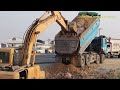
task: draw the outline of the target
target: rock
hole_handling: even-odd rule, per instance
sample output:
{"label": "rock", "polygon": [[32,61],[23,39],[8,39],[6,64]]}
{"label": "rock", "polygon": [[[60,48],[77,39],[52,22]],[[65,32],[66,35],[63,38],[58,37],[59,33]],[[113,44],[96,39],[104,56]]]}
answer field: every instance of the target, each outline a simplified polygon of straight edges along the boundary
{"label": "rock", "polygon": [[72,74],[68,72],[66,74],[65,72],[65,77],[70,79],[71,77],[72,79]]}
{"label": "rock", "polygon": [[[75,17],[70,23],[72,23],[76,22],[77,26],[78,31],[77,29],[77,31],[78,35],[83,32],[95,21],[96,17],[92,17],[87,15],[83,17],[84,16],[79,16],[79,15]],[[75,30],[75,32],[76,32],[76,31]]]}

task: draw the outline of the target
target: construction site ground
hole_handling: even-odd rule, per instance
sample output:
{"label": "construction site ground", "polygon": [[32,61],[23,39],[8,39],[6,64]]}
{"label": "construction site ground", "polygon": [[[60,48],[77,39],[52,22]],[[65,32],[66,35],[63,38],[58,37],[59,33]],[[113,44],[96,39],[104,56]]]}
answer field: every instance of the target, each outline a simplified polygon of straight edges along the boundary
{"label": "construction site ground", "polygon": [[45,55],[41,56],[43,55],[39,56],[39,54],[36,59],[37,62],[41,60],[41,64],[40,65],[43,71],[44,70],[46,73],[46,79],[120,79],[120,60],[119,58],[115,58],[105,59],[104,63],[102,64],[97,64],[93,63],[89,66],[90,67],[86,66],[83,68],[76,67],[72,65],[66,65],[59,63],[54,63],[54,57],[53,55],[47,56],[48,55],[44,56]]}

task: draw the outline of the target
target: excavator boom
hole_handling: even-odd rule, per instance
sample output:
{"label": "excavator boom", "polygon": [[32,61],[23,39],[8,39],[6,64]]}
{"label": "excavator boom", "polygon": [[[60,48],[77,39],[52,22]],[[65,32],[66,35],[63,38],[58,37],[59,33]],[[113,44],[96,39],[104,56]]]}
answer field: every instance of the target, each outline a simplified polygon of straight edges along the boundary
{"label": "excavator boom", "polygon": [[35,21],[31,26],[27,32],[26,35],[24,42],[24,46],[23,46],[21,58],[19,64],[19,65],[23,66],[21,65],[29,65],[30,63],[31,54],[33,46],[34,45],[36,41],[37,35],[38,34],[42,32],[47,28],[49,27],[47,26],[49,26],[55,22],[57,22],[61,27],[63,31],[67,31],[68,29],[67,19],[66,21],[65,19],[61,14],[59,11],[51,11],[51,15],[49,17],[45,18],[46,14],[46,13],[40,18]]}

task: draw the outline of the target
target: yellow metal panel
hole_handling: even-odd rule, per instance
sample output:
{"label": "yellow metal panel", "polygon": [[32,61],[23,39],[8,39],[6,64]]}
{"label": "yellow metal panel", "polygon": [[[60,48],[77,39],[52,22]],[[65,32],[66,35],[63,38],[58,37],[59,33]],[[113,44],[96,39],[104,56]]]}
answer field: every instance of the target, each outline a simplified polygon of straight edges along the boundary
{"label": "yellow metal panel", "polygon": [[28,68],[28,70],[27,68],[28,72],[27,76],[28,74],[27,79],[44,79],[45,77],[45,72],[40,70],[40,69],[39,65],[35,65],[33,66]]}
{"label": "yellow metal panel", "polygon": [[0,71],[0,79],[19,79],[19,72],[12,72],[4,71]]}

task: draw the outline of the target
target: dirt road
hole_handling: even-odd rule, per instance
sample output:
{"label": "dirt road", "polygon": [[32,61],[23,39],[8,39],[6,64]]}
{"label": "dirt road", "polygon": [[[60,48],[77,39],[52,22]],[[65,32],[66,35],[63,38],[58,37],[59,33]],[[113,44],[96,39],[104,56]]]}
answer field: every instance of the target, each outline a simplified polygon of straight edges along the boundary
{"label": "dirt road", "polygon": [[52,66],[48,67],[45,69],[46,73],[46,78],[49,79],[119,79],[120,77],[120,59],[113,58],[111,59],[106,59],[104,63],[102,64],[100,64],[98,65],[94,63],[92,64],[88,67],[87,66],[84,68],[83,69],[74,67],[73,65],[69,65],[57,64],[53,64]]}
{"label": "dirt road", "polygon": [[113,59],[106,59],[104,63],[99,65],[95,70],[97,73],[98,71],[98,77],[96,78],[104,78],[108,79],[106,78],[111,79],[120,79],[120,59],[116,58],[111,58]]}

